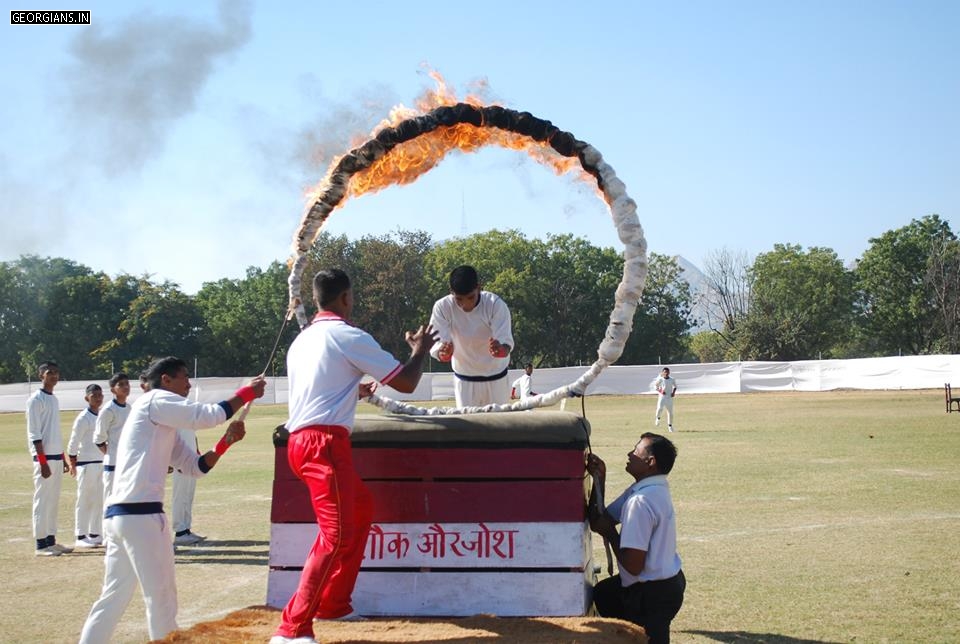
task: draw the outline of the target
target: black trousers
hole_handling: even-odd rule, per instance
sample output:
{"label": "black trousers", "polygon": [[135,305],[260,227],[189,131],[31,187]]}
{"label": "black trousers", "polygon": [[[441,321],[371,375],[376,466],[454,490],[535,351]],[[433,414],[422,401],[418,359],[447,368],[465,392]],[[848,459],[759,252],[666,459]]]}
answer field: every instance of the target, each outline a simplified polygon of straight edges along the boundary
{"label": "black trousers", "polygon": [[619,618],[638,624],[644,628],[649,639],[649,644],[670,644],[670,623],[682,606],[686,582],[682,570],[670,579],[636,583],[624,589],[619,574],[600,581],[594,588],[594,603],[599,614],[603,617]]}

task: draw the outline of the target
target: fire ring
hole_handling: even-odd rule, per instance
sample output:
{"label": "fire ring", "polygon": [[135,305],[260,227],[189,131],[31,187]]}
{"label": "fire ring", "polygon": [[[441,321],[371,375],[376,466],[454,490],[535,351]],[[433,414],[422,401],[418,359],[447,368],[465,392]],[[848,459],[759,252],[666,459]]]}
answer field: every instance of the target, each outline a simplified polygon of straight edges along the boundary
{"label": "fire ring", "polygon": [[[300,296],[302,275],[307,263],[309,250],[317,238],[327,218],[349,196],[351,179],[362,176],[397,147],[423,136],[440,132],[445,128],[495,128],[519,137],[547,152],[578,161],[582,170],[595,179],[597,187],[608,206],[620,240],[624,245],[624,264],[622,277],[615,293],[615,303],[603,340],[598,349],[598,359],[576,381],[547,393],[510,404],[460,408],[452,407],[422,408],[374,395],[368,400],[392,412],[414,415],[457,414],[501,411],[516,411],[552,405],[567,397],[584,394],[587,388],[603,369],[619,359],[632,328],[633,318],[645,284],[648,268],[646,242],[636,211],[636,203],[627,195],[625,186],[595,148],[554,125],[527,112],[520,112],[494,105],[477,105],[463,102],[442,106],[375,131],[370,139],[335,160],[330,167],[294,236],[289,280],[290,311],[296,315],[302,329],[309,323]],[[408,182],[432,168],[442,158],[442,154],[411,178],[403,179]],[[481,145],[496,144],[495,140]]]}

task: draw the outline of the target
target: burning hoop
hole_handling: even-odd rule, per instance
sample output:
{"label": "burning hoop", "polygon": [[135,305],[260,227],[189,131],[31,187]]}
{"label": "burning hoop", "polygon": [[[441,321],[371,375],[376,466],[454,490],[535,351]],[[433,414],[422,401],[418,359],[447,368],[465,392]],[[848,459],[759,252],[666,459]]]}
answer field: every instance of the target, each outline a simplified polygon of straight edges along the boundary
{"label": "burning hoop", "polygon": [[[333,161],[324,179],[319,185],[294,237],[289,280],[290,315],[295,314],[302,329],[308,324],[305,308],[300,299],[302,273],[306,266],[310,249],[329,215],[347,198],[393,185],[411,182],[434,167],[452,150],[473,151],[487,145],[496,145],[525,151],[539,161],[552,166],[559,173],[581,169],[587,178],[594,179],[604,201],[608,204],[619,238],[624,245],[624,266],[605,336],[598,349],[598,358],[577,381],[552,391],[510,404],[457,408],[446,407],[428,408],[416,407],[374,394],[368,400],[391,412],[412,415],[458,414],[498,411],[516,411],[552,405],[565,398],[582,394],[603,369],[618,360],[631,331],[634,314],[644,287],[648,268],[645,237],[636,212],[636,203],[627,195],[625,186],[595,148],[556,127],[549,121],[499,106],[452,101],[423,113],[399,112],[374,132],[370,139]],[[403,157],[404,163],[396,163],[397,157]]]}

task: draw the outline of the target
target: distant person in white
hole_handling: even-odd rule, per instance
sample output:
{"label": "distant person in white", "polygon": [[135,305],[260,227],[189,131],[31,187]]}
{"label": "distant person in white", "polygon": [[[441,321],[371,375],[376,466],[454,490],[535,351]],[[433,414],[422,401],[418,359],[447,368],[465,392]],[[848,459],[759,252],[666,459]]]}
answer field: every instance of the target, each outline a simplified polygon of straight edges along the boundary
{"label": "distant person in white", "polygon": [[667,415],[668,431],[673,433],[673,399],[677,390],[676,382],[670,375],[670,368],[664,367],[654,383],[654,387],[658,393],[658,398],[655,419],[655,425],[659,425],[662,412],[666,411]]}
{"label": "distant person in white", "polygon": [[103,400],[103,391],[99,384],[88,384],[85,390],[85,397],[88,407],[79,413],[74,421],[67,449],[69,472],[77,480],[77,496],[75,510],[76,548],[92,548],[102,545],[103,487],[103,455],[94,442],[95,425]]}
{"label": "distant person in white", "polygon": [[191,387],[186,363],[179,358],[165,357],[154,361],[144,374],[149,390],[133,404],[118,445],[114,488],[107,502],[104,521],[106,542],[105,573],[101,595],[94,604],[83,627],[80,644],[100,644],[109,642],[139,582],[144,600],[150,640],[160,640],[176,628],[177,598],[170,524],[163,511],[163,500],[168,466],[172,465],[198,478],[211,470],[231,444],[245,436],[245,425],[239,421],[232,422],[214,449],[198,457],[195,446],[180,439],[176,427],[209,428],[225,422],[245,404],[264,395],[265,380],[261,377],[254,378],[229,399],[216,404],[193,403],[186,399]]}
{"label": "distant person in white", "polygon": [[471,266],[463,265],[454,269],[449,276],[450,294],[436,301],[431,315],[430,324],[437,332],[440,342],[432,347],[430,355],[442,362],[452,362],[457,407],[507,404],[510,392],[507,377],[510,353],[514,344],[511,328],[511,316],[506,304],[498,295],[482,290],[477,271]]}
{"label": "distant person in white", "polygon": [[511,399],[517,398],[518,393],[521,400],[537,395],[532,389],[532,377],[533,367],[531,363],[527,363],[524,368],[525,372],[514,381],[511,386]]}

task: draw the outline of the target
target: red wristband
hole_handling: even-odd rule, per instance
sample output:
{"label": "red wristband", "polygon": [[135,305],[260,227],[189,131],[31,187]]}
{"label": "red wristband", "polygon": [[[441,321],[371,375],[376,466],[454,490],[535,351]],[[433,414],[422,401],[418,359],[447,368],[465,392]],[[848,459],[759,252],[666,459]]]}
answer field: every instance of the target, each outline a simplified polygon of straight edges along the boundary
{"label": "red wristband", "polygon": [[37,455],[37,459],[38,463],[42,466],[47,464],[47,459],[45,455],[45,453],[38,453]]}
{"label": "red wristband", "polygon": [[245,404],[251,402],[256,399],[256,394],[254,388],[248,385],[243,387],[242,387],[235,392],[235,395],[241,399]]}
{"label": "red wristband", "polygon": [[221,437],[221,438],[214,448],[214,452],[219,456],[221,456],[227,451],[231,444],[226,441],[226,437]]}

